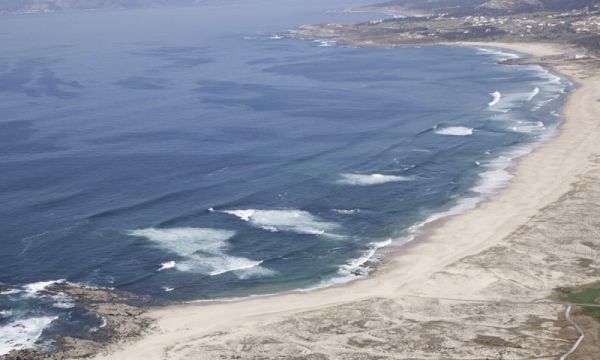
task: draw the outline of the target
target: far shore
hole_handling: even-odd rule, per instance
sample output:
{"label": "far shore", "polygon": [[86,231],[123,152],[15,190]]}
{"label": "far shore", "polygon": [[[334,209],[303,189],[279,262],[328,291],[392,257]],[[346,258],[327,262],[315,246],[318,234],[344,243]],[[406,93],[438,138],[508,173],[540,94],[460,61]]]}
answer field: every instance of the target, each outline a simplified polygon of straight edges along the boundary
{"label": "far shore", "polygon": [[[540,324],[548,338],[541,336],[527,347],[506,347],[510,352],[527,358],[527,352],[543,342],[540,358],[550,359],[569,348],[576,335],[564,322],[562,306],[546,303],[534,304],[534,300],[549,298],[555,288],[600,280],[596,273],[587,275],[575,268],[568,271],[564,262],[571,257],[564,250],[572,245],[562,243],[564,236],[552,243],[552,231],[544,235],[551,247],[541,246],[528,231],[539,225],[550,226],[549,211],[570,200],[567,195],[584,186],[582,182],[595,176],[600,165],[595,160],[600,154],[600,73],[588,71],[585,63],[571,60],[572,49],[557,44],[462,42],[447,45],[504,48],[532,55],[534,61],[552,68],[578,85],[568,97],[559,134],[518,161],[511,184],[472,210],[429,224],[421,236],[386,257],[371,276],[347,284],[309,291],[296,291],[229,301],[196,302],[149,309],[148,315],[156,322],[154,328],[141,338],[113,346],[109,352],[98,355],[95,359],[201,359],[234,358],[232,354],[254,354],[245,358],[270,358],[276,354],[286,358],[286,352],[308,354],[313,351],[335,358],[347,353],[387,356],[385,348],[354,347],[350,341],[359,331],[349,326],[332,334],[325,329],[320,336],[312,333],[310,319],[338,319],[331,323],[346,324],[342,313],[355,314],[356,318],[375,319],[383,312],[389,321],[381,321],[381,329],[408,315],[415,332],[424,323],[451,321],[451,311],[462,305],[465,314],[472,310],[471,301],[498,302],[498,308],[485,310],[489,317],[496,313],[499,319],[487,319],[478,326],[494,337],[510,341],[508,334],[489,324],[503,321],[506,313],[512,314],[514,325],[531,323],[528,316],[547,317],[552,326]],[[407,353],[419,354],[420,358],[437,359],[441,350],[423,348],[407,344]],[[457,345],[455,350],[443,350],[451,358],[465,358],[469,347]],[[455,330],[466,338],[478,338],[479,333],[457,326]],[[468,356],[489,356],[482,342]],[[379,337],[376,327],[369,327],[363,340]],[[435,315],[445,300],[453,304],[447,313]],[[530,256],[535,268],[521,261],[506,262],[526,255]],[[564,260],[559,266],[552,263],[554,257]],[[499,308],[505,302],[523,304]],[[465,321],[477,323],[475,316]],[[397,358],[408,358],[396,351]],[[503,257],[510,251],[516,252],[509,257]],[[538,280],[528,276],[536,272]],[[595,251],[600,255],[600,243]],[[426,331],[437,331],[435,326]],[[581,218],[588,216],[582,211]]]}

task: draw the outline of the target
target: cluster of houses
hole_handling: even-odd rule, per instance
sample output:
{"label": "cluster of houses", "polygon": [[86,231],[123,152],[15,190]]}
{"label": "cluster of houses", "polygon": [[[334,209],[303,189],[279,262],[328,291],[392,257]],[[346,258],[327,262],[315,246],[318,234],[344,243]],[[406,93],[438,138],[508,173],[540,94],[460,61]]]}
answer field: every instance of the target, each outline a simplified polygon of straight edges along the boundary
{"label": "cluster of houses", "polygon": [[497,29],[505,31],[506,33],[523,37],[533,33],[539,33],[568,30],[578,33],[593,33],[600,34],[600,12],[585,10],[554,14],[547,14],[541,13],[524,16],[501,16],[497,17],[475,16],[468,16],[464,18],[464,25],[476,27],[493,27]]}
{"label": "cluster of houses", "polygon": [[577,21],[573,22],[572,25],[573,30],[578,33],[591,33],[600,34],[600,15],[596,15],[592,16],[589,16]]}

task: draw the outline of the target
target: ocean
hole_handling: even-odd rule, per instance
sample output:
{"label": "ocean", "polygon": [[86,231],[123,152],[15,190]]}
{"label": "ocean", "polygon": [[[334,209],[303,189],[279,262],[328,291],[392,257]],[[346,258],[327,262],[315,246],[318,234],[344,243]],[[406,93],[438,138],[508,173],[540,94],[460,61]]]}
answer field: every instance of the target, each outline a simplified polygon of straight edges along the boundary
{"label": "ocean", "polygon": [[369,2],[354,0],[336,2],[285,0],[236,1],[206,2],[195,7],[5,15],[0,23],[0,192],[0,285],[9,289],[0,295],[0,354],[42,343],[57,334],[80,334],[93,331],[99,321],[73,307],[72,298],[38,295],[37,291],[56,281],[119,289],[166,302],[230,298],[328,286],[367,276],[380,256],[412,240],[426,222],[465,211],[508,184],[513,161],[556,134],[565,95],[572,85],[539,66],[502,66],[499,61],[525,56],[494,49],[441,46],[412,47],[392,49],[362,49],[340,46],[326,39],[296,40],[285,37],[297,26],[308,23],[364,21],[388,16],[383,14],[343,14],[330,11]]}

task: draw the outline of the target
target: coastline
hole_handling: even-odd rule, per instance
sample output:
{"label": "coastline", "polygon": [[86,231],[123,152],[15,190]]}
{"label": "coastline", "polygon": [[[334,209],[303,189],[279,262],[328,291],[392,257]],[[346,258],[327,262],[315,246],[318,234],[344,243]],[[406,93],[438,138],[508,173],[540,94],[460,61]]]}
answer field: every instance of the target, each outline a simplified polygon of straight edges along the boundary
{"label": "coastline", "polygon": [[[109,353],[100,355],[97,359],[160,359],[169,354],[168,358],[186,358],[196,343],[203,350],[203,341],[209,338],[218,343],[214,338],[239,339],[252,335],[255,329],[283,321],[300,313],[324,311],[328,308],[378,299],[390,300],[396,303],[412,303],[409,298],[419,296],[430,298],[475,299],[495,301],[504,297],[503,291],[490,291],[491,280],[485,276],[479,279],[460,274],[449,282],[448,273],[456,274],[455,268],[465,268],[464,259],[481,254],[504,241],[548,206],[560,200],[582,176],[593,169],[592,156],[600,153],[600,143],[594,117],[599,113],[600,83],[598,76],[583,78],[581,66],[576,63],[558,60],[551,67],[577,84],[578,88],[570,94],[563,110],[563,118],[558,135],[518,160],[514,170],[514,176],[509,186],[462,214],[449,216],[429,224],[423,234],[385,258],[373,275],[349,283],[305,292],[292,292],[233,300],[182,304],[150,309],[147,315],[156,321],[156,329],[141,338],[129,343],[116,345]],[[482,46],[504,48],[530,54],[537,58],[554,57],[571,50],[552,45],[517,43],[473,43],[448,44],[464,46]],[[511,299],[526,301],[548,297],[555,285],[561,285],[561,278],[554,282],[548,281],[540,290],[511,294]],[[444,281],[445,287],[439,290],[440,281]]]}

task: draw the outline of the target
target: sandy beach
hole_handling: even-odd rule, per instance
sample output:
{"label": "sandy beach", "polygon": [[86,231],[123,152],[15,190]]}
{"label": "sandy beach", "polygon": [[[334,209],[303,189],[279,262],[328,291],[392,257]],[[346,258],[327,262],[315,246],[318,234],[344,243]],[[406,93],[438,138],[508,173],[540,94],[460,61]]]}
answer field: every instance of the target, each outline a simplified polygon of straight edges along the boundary
{"label": "sandy beach", "polygon": [[569,95],[559,135],[518,161],[510,186],[472,210],[430,225],[423,235],[385,259],[374,275],[349,284],[302,293],[298,292],[226,302],[184,304],[151,309],[148,314],[156,322],[149,333],[137,340],[116,345],[97,359],[303,359],[478,359],[482,358],[531,359],[556,359],[568,351],[578,337],[577,331],[564,319],[564,304],[538,300],[549,298],[556,287],[582,285],[600,280],[598,261],[600,257],[600,225],[596,216],[600,202],[600,75],[594,68],[593,59],[573,60],[575,51],[557,45],[516,43],[470,43],[460,45],[501,47],[534,55],[537,61],[568,77],[577,84],[577,90]]}

